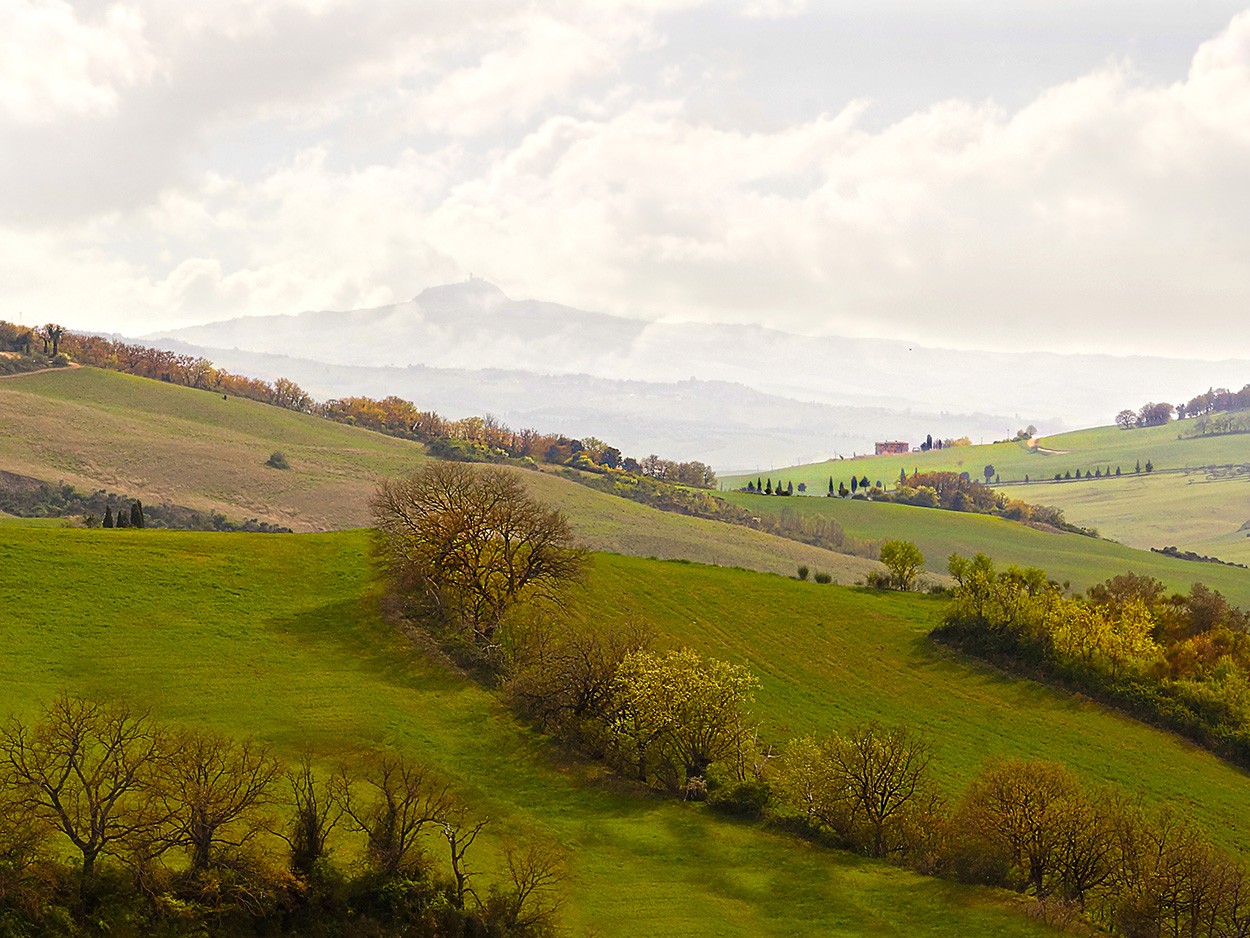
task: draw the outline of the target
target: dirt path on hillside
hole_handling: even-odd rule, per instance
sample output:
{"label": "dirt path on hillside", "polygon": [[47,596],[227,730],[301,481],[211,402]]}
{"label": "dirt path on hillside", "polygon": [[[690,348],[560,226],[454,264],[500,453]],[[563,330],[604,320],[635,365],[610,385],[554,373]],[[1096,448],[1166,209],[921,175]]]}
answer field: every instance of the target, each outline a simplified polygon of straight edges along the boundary
{"label": "dirt path on hillside", "polygon": [[1045,455],[1062,455],[1067,454],[1071,451],[1058,450],[1040,447],[1036,439],[1030,439],[1025,442],[1026,448]]}
{"label": "dirt path on hillside", "polygon": [[0,380],[16,378],[53,371],[63,371],[75,369],[82,367],[76,363],[71,363],[67,365],[54,367],[47,367],[25,372],[18,372],[10,374],[0,375]]}

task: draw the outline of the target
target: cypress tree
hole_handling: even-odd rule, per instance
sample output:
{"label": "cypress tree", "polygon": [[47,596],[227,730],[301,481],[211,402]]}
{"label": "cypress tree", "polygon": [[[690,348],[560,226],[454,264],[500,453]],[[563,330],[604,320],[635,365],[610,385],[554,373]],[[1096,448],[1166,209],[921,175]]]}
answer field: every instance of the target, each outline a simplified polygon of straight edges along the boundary
{"label": "cypress tree", "polygon": [[834,483],[832,478],[830,475],[828,485],[828,494],[831,498],[833,496],[835,491],[834,487]]}
{"label": "cypress tree", "polygon": [[145,527],[145,520],[142,505],[140,500],[136,500],[131,506],[130,517],[130,526],[142,529]]}
{"label": "cypress tree", "polygon": [[870,484],[868,478],[865,474],[860,480],[860,488],[863,489],[869,488]]}
{"label": "cypress tree", "polygon": [[111,508],[111,506],[106,506],[106,512],[102,524],[102,528],[114,528],[114,520]]}
{"label": "cypress tree", "polygon": [[747,493],[755,493],[756,490],[754,482],[748,480]]}
{"label": "cypress tree", "polygon": [[766,495],[773,495],[773,488],[771,478],[769,478],[766,483],[765,492]]}
{"label": "cypress tree", "polygon": [[119,506],[118,510],[115,517],[115,527],[120,528],[124,528],[129,526],[129,513]]}
{"label": "cypress tree", "polygon": [[786,491],[786,495],[793,495],[793,482],[787,482]]}
{"label": "cypress tree", "polygon": [[850,488],[852,494],[855,494],[858,488],[859,483],[857,477],[852,476]]}

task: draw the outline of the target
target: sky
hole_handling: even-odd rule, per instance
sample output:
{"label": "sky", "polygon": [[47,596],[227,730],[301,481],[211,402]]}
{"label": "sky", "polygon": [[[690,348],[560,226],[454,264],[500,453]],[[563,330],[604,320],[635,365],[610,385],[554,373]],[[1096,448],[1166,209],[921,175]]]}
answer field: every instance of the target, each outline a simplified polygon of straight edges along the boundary
{"label": "sky", "polygon": [[456,0],[217,0],[213,3],[0,0],[0,318],[132,334],[238,316],[378,306],[409,299],[427,286],[483,275],[511,295],[644,319],[757,323],[806,334],[891,337],[949,347],[1244,358],[1250,335],[1250,19],[1246,1],[1196,0],[881,0],[874,2],[639,0]]}

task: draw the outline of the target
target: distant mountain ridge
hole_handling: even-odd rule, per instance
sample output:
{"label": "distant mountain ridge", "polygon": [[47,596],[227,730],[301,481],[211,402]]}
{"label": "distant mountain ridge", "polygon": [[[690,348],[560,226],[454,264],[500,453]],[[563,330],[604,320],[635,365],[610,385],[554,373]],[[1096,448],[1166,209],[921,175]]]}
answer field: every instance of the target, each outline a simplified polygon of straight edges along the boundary
{"label": "distant mountain ridge", "polygon": [[[621,421],[658,419],[645,405],[633,409],[608,394],[641,392],[593,381],[646,383],[642,400],[660,400],[689,414],[668,414],[681,439],[711,447],[703,452],[669,452],[673,458],[697,458],[743,469],[792,462],[798,457],[869,451],[874,439],[919,439],[926,433],[997,438],[1031,422],[1046,431],[1110,423],[1116,411],[1152,400],[1187,397],[1211,385],[1240,386],[1250,379],[1250,360],[1211,362],[1161,358],[963,351],[925,347],[899,340],[801,336],[761,326],[658,322],[614,316],[536,300],[512,300],[490,281],[477,279],[430,287],[408,302],[370,309],[242,318],[156,333],[144,338],[155,344],[177,341],[239,371],[245,359],[269,377],[278,363],[239,355],[288,356],[288,376],[319,396],[392,392],[454,415],[487,410],[495,414],[594,420],[596,406],[606,421],[587,431],[606,438]],[[651,437],[639,427],[640,449],[661,451],[671,431],[658,427]],[[739,396],[703,386],[702,382],[742,386]],[[436,370],[423,375],[397,374],[411,365]],[[834,408],[817,416],[802,404]],[[743,420],[740,408],[761,408]],[[349,372],[310,363],[351,367]],[[942,414],[967,416],[945,421]]]}

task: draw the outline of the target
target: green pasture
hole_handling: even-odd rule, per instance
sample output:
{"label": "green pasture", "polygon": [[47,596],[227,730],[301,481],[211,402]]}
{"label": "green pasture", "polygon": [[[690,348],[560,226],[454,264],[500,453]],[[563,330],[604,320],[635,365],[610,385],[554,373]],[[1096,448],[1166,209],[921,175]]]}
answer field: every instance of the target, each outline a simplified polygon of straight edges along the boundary
{"label": "green pasture", "polygon": [[1086,482],[1013,487],[1008,490],[1011,495],[1032,503],[1043,502],[1061,507],[1070,522],[1097,528],[1103,535],[1138,548],[1176,546],[1224,560],[1250,564],[1250,466],[1237,469],[1195,469]]}
{"label": "green pasture", "polygon": [[1157,577],[1174,590],[1187,591],[1193,582],[1202,582],[1226,594],[1234,603],[1250,608],[1250,571],[1229,566],[1181,561],[1101,539],[1044,531],[996,517],[877,502],[836,498],[758,496],[723,492],[722,496],[757,513],[788,511],[834,518],[853,537],[869,540],[903,539],[915,542],[926,556],[926,572],[944,576],[950,554],[985,553],[1001,565],[1013,564],[1044,568],[1051,577],[1079,591],[1119,573],[1130,571]]}
{"label": "green pasture", "polygon": [[[550,836],[569,850],[571,871],[565,921],[571,934],[790,935],[1038,935],[1048,933],[1010,896],[929,879],[718,817],[702,807],[647,794],[558,753],[545,739],[516,722],[491,693],[429,661],[377,618],[368,580],[364,532],[311,535],[233,535],[127,530],[80,530],[12,526],[0,538],[0,692],[5,710],[27,717],[58,689],[131,700],[167,721],[260,737],[289,758],[308,748],[325,768],[391,746],[438,769],[477,810],[491,818],[483,858],[497,851],[503,838]],[[880,598],[746,572],[600,555],[595,558],[585,601],[614,616],[635,608],[675,642],[695,642],[727,656],[760,655],[761,710],[771,731],[798,724],[797,699],[780,677],[798,643],[810,640],[809,613],[849,602],[847,624]],[[898,608],[866,623],[887,655],[916,643],[931,606],[903,597]],[[925,683],[972,674],[989,689],[1002,681],[937,655],[915,674]],[[696,616],[715,617],[727,636],[748,624],[757,636],[730,640],[697,629]],[[910,667],[864,662],[862,681],[895,680]],[[815,700],[852,691],[819,684],[842,673],[832,669],[810,690]],[[827,706],[812,713],[811,726],[842,714]],[[1156,739],[1126,725],[1124,732],[1152,747]],[[821,674],[827,648],[817,647],[813,674]],[[845,715],[873,716],[873,704],[845,710]],[[1023,698],[1008,697],[999,709],[1009,711]],[[766,651],[776,639],[791,648]],[[1079,706],[1067,720],[1087,719]],[[740,602],[749,615],[729,614]]]}
{"label": "green pasture", "polygon": [[780,741],[811,732],[828,732],[867,719],[909,724],[933,742],[935,767],[949,794],[955,794],[987,757],[1043,758],[1064,763],[1091,783],[1113,783],[1139,793],[1151,804],[1171,804],[1190,812],[1223,845],[1250,857],[1250,827],[1244,808],[1250,798],[1250,777],[1175,735],[1148,727],[1075,695],[1007,674],[934,644],[927,635],[939,623],[944,601],[930,596],[822,585],[779,577],[672,563],[656,564],[623,557],[599,556],[592,591],[586,600],[592,616],[626,615],[653,623],[664,640],[747,665],[761,681],[756,708],[765,740]]}
{"label": "green pasture", "polygon": [[967,471],[975,480],[984,481],[983,469],[991,464],[1003,483],[1053,481],[1055,474],[1099,471],[1134,475],[1137,463],[1151,462],[1156,472],[1177,469],[1250,463],[1250,434],[1192,438],[1187,436],[1193,422],[1181,421],[1158,427],[1125,430],[1112,426],[1075,431],[1038,439],[1033,446],[1019,441],[967,446],[900,455],[863,456],[722,477],[726,488],[740,488],[759,477],[776,483],[806,484],[810,493],[825,494],[831,476],[836,488],[840,481],[849,485],[852,475],[891,486],[899,479],[900,471],[910,475],[915,471]]}

